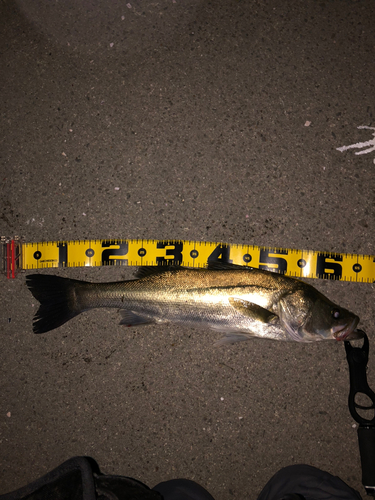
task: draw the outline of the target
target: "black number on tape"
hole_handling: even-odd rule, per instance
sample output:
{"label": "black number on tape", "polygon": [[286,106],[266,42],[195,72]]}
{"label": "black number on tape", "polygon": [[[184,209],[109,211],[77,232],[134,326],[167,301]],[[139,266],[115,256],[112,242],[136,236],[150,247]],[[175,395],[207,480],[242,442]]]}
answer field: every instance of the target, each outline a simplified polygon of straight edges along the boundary
{"label": "black number on tape", "polygon": [[128,242],[119,242],[115,240],[110,240],[108,241],[102,241],[102,248],[114,246],[119,246],[119,248],[110,248],[102,251],[102,265],[127,265],[128,261],[127,259],[112,259],[109,257],[118,256],[123,256],[127,255],[128,251]]}
{"label": "black number on tape", "polygon": [[208,258],[207,263],[213,262],[232,263],[232,261],[230,258],[230,247],[227,245],[218,245],[213,251]]}
{"label": "black number on tape", "polygon": [[[342,275],[342,266],[337,262],[342,262],[344,258],[340,255],[338,255],[323,253],[319,253],[317,257],[317,262],[316,273],[318,277],[325,279],[341,279]],[[327,262],[327,258],[336,261],[334,262]]]}
{"label": "black number on tape", "polygon": [[59,250],[59,255],[58,266],[61,267],[66,267],[68,262],[68,248],[67,243],[58,243],[57,246]]}
{"label": "black number on tape", "polygon": [[[288,251],[286,250],[260,249],[260,259],[259,269],[271,271],[275,272],[279,272],[281,274],[285,274],[287,270],[287,260],[281,257],[270,256],[269,254],[288,255]],[[273,264],[275,266],[270,266],[269,264]]]}
{"label": "black number on tape", "polygon": [[[182,254],[183,246],[183,242],[177,241],[162,241],[157,243],[157,249],[166,249],[166,257],[156,257],[157,265],[180,265],[183,259]],[[173,248],[167,248],[165,247],[173,246]],[[165,258],[167,257],[173,257],[171,258]]]}

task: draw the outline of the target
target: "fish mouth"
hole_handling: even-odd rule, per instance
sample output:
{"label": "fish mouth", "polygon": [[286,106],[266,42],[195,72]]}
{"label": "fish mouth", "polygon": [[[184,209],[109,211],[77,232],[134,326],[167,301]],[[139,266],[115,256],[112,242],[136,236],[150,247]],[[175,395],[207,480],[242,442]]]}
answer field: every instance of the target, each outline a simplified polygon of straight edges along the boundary
{"label": "fish mouth", "polygon": [[363,334],[360,330],[356,330],[357,324],[358,326],[359,318],[355,317],[351,323],[340,330],[336,332],[334,332],[334,336],[338,341],[351,340],[355,340],[363,338]]}

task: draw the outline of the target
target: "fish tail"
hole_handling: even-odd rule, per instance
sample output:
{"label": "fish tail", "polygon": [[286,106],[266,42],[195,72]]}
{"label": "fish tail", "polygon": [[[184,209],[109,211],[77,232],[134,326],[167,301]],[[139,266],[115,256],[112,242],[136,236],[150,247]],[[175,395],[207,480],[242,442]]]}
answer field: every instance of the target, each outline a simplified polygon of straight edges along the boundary
{"label": "fish tail", "polygon": [[33,332],[38,334],[47,332],[60,326],[79,314],[84,310],[79,307],[76,293],[77,285],[86,283],[81,281],[51,275],[33,274],[26,277],[26,283],[33,296],[40,302],[40,306],[33,319]]}

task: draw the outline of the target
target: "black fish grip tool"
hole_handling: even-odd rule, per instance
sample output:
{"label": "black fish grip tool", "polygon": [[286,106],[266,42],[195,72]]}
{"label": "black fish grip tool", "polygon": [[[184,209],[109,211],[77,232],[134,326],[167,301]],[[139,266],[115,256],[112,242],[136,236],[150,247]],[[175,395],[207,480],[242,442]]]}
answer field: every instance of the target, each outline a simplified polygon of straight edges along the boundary
{"label": "black fish grip tool", "polygon": [[[354,420],[359,424],[358,431],[358,439],[360,452],[362,471],[362,483],[365,488],[367,494],[375,497],[375,393],[369,386],[367,380],[367,366],[369,354],[369,341],[365,332],[359,331],[363,334],[364,342],[362,347],[353,347],[349,341],[345,341],[345,347],[347,359],[349,367],[350,385],[348,404],[350,412]],[[356,395],[361,395],[371,404],[365,405],[359,404],[356,400]],[[362,415],[367,411],[372,414],[372,418],[366,418]],[[357,410],[362,410],[360,415]]]}

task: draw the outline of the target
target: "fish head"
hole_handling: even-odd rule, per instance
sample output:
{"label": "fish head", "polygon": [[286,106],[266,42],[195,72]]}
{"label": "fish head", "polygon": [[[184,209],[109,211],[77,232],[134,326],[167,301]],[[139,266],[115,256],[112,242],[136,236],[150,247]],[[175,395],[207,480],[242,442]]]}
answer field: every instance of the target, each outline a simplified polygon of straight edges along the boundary
{"label": "fish head", "polygon": [[311,314],[303,327],[303,329],[307,334],[320,336],[322,339],[351,340],[356,338],[360,338],[355,331],[359,321],[358,316],[343,308],[329,301],[323,295],[315,301],[311,311]]}
{"label": "fish head", "polygon": [[361,337],[360,333],[356,331],[359,320],[358,316],[332,302],[313,288],[311,289],[302,289],[283,298],[280,302],[280,319],[286,329],[293,339],[302,342],[307,342],[332,339],[339,340],[353,340]]}

